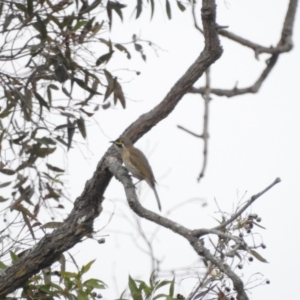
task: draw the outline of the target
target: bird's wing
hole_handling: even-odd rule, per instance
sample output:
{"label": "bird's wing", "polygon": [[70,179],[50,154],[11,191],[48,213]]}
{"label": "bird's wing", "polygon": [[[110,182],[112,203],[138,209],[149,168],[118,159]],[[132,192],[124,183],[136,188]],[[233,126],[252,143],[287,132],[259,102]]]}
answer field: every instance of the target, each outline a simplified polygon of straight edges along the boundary
{"label": "bird's wing", "polygon": [[150,175],[150,180],[152,181],[147,183],[152,187],[154,186],[155,180],[153,172],[149,163],[145,155],[139,149],[135,148],[133,148],[132,150],[131,148],[131,153],[129,157],[130,163],[140,170],[140,172],[145,176],[143,177],[147,177],[147,175]]}

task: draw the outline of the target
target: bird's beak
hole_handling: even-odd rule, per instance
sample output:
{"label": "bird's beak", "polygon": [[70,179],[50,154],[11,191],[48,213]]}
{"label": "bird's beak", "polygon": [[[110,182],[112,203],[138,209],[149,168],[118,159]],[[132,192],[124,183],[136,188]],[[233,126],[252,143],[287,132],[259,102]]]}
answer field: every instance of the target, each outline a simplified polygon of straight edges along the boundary
{"label": "bird's beak", "polygon": [[115,144],[115,141],[111,141],[108,143],[112,143]]}

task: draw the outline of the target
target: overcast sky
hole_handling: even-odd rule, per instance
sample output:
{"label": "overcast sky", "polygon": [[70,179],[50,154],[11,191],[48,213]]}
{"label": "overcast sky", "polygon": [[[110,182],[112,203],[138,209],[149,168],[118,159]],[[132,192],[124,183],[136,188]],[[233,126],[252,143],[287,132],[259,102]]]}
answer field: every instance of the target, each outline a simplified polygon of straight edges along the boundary
{"label": "overcast sky", "polygon": [[[260,286],[252,290],[252,298],[257,300],[274,299],[294,299],[298,293],[300,263],[298,231],[299,227],[300,175],[300,103],[299,99],[300,55],[298,46],[300,41],[299,21],[296,17],[293,51],[281,56],[276,66],[258,94],[241,96],[229,99],[214,96],[210,106],[209,125],[209,147],[207,173],[199,185],[196,180],[201,169],[203,142],[178,129],[176,125],[181,125],[197,133],[202,133],[203,117],[203,100],[197,95],[186,95],[172,114],[149,132],[136,144],[149,158],[156,177],[164,214],[178,204],[191,199],[197,200],[179,208],[171,213],[168,217],[190,228],[209,228],[216,225],[215,218],[219,218],[215,199],[222,210],[231,213],[238,203],[261,191],[279,176],[283,181],[258,200],[250,210],[263,218],[261,224],[268,230],[256,230],[260,235],[254,236],[258,241],[262,238],[268,249],[258,250],[270,263],[265,265],[257,261],[245,267],[241,273],[245,282],[256,272],[263,274],[260,279],[270,278],[271,286]],[[122,24],[115,17],[112,41],[129,42],[133,33],[160,46],[162,50],[156,55],[153,50],[145,45],[147,64],[132,49],[133,59],[127,62],[122,59],[122,53],[116,53],[124,65],[108,65],[121,79],[124,75],[124,90],[128,99],[126,111],[119,106],[112,109],[99,111],[95,118],[99,124],[89,126],[88,137],[89,154],[83,156],[81,151],[74,148],[69,152],[69,184],[72,200],[81,194],[85,183],[92,175],[99,160],[109,146],[108,141],[116,138],[138,117],[158,104],[176,81],[187,69],[203,49],[203,38],[194,28],[189,12],[182,13],[173,5],[173,21],[168,21],[158,4],[154,19],[150,24],[147,12],[138,22],[131,18]],[[99,246],[95,241],[89,240],[75,247],[72,252],[80,265],[92,259],[97,259],[89,274],[106,282],[110,288],[101,294],[107,299],[116,298],[126,287],[128,275],[147,281],[151,270],[150,258],[135,245],[147,250],[135,227],[136,219],[128,207],[121,184],[113,180],[105,194],[104,211],[96,221],[95,228],[99,229],[107,225],[99,234],[107,235],[105,244]],[[288,0],[218,1],[217,20],[218,25],[228,25],[230,31],[266,46],[276,45],[279,39]],[[253,51],[221,38],[224,54],[211,68],[211,87],[232,88],[238,81],[238,87],[246,87],[254,82],[265,65],[266,55],[261,55],[260,60],[255,60]],[[191,266],[194,272],[204,272],[203,264],[197,263],[198,258],[186,241],[167,230],[160,229],[153,243],[155,254],[161,261],[161,270],[169,270]],[[154,195],[146,184],[142,184],[139,193],[140,200],[144,206],[158,212]],[[197,279],[188,275],[177,287],[177,292],[187,296]],[[157,227],[144,220],[140,220],[145,233],[150,236]],[[117,69],[128,68],[141,71],[141,75],[137,77]]]}

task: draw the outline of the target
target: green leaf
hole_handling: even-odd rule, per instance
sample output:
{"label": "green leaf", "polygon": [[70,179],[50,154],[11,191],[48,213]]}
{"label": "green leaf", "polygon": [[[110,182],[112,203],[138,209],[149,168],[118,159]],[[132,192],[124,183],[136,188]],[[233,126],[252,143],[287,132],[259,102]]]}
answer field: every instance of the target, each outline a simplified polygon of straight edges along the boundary
{"label": "green leaf", "polygon": [[96,23],[93,27],[91,31],[92,32],[91,37],[93,37],[102,29],[104,22],[103,20],[100,24],[97,22]]}
{"label": "green leaf", "polygon": [[89,300],[88,296],[84,291],[80,290],[78,290],[77,293],[77,299],[80,300]]}
{"label": "green leaf", "polygon": [[172,17],[171,13],[171,9],[170,5],[169,0],[166,0],[166,10],[168,18],[171,19]]}
{"label": "green leaf", "polygon": [[78,21],[73,28],[74,31],[76,31],[82,27],[83,26],[87,24],[87,21]]}
{"label": "green leaf", "polygon": [[169,296],[173,298],[174,294],[174,290],[175,278],[173,278],[173,280],[171,282],[169,292]]}
{"label": "green leaf", "polygon": [[250,250],[250,252],[255,258],[261,262],[266,263],[268,263],[268,261],[264,258],[257,252],[254,250]]}
{"label": "green leaf", "polygon": [[105,289],[106,287],[105,282],[104,284],[101,280],[95,279],[90,279],[86,281],[83,284],[83,285],[88,287],[101,289]]}
{"label": "green leaf", "polygon": [[92,265],[95,261],[96,260],[93,260],[91,261],[82,267],[80,273],[83,274],[87,273],[91,267]]}
{"label": "green leaf", "polygon": [[13,263],[14,262],[15,262],[19,260],[19,257],[16,255],[18,254],[16,254],[12,251],[10,251],[10,255]]}
{"label": "green leaf", "polygon": [[2,270],[6,268],[7,267],[1,260],[0,263],[0,269],[2,269]]}
{"label": "green leaf", "polygon": [[142,300],[143,298],[141,292],[138,288],[135,282],[131,277],[129,274],[129,287],[133,300]]}
{"label": "green leaf", "polygon": [[86,131],[85,122],[83,118],[81,116],[80,119],[77,119],[77,124],[80,132],[83,138],[85,139],[87,135],[86,136]]}

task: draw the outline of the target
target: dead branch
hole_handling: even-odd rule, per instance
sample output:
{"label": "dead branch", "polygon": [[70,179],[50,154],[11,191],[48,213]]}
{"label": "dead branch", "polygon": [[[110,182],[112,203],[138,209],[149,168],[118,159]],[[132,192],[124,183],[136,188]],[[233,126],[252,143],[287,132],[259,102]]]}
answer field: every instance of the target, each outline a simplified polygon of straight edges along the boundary
{"label": "dead branch", "polygon": [[[249,93],[257,93],[275,65],[277,61],[280,54],[291,51],[293,47],[292,37],[295,18],[296,12],[297,10],[298,0],[290,0],[288,8],[282,30],[280,39],[276,47],[268,47],[262,46],[243,38],[236,35],[226,30],[219,30],[219,34],[232,40],[242,45],[250,48],[254,50],[257,59],[259,54],[264,53],[271,54],[270,58],[266,61],[267,65],[259,77],[254,84],[248,87],[244,88],[239,88],[235,87],[232,89],[225,89],[211,88],[210,93],[218,96],[231,97],[237,96]],[[205,95],[205,87],[199,88],[193,87],[188,91],[191,93],[200,93],[201,95]]]}

